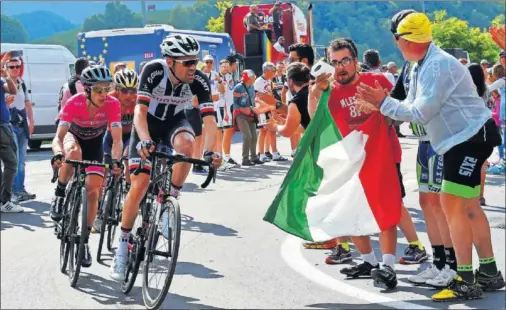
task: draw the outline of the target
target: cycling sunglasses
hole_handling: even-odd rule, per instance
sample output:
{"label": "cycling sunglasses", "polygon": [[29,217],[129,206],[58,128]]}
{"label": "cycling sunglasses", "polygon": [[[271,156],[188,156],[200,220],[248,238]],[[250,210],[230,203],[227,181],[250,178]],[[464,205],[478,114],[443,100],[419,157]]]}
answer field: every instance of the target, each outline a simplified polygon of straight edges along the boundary
{"label": "cycling sunglasses", "polygon": [[137,88],[132,88],[122,87],[124,88],[119,88],[119,91],[123,94],[125,95],[130,94],[137,94]]}
{"label": "cycling sunglasses", "polygon": [[198,64],[199,60],[197,59],[184,60],[180,60],[174,59],[175,62],[178,63],[182,64],[185,67],[189,67],[196,66]]}
{"label": "cycling sunglasses", "polygon": [[106,94],[110,92],[111,91],[111,87],[110,86],[104,87],[100,87],[95,86],[91,87],[91,89],[94,93],[99,94]]}
{"label": "cycling sunglasses", "polygon": [[21,65],[16,65],[14,66],[9,66],[6,68],[11,69],[20,69],[21,67]]}
{"label": "cycling sunglasses", "polygon": [[403,33],[393,33],[394,36],[396,41],[397,41],[403,36],[412,34],[412,32],[407,32]]}

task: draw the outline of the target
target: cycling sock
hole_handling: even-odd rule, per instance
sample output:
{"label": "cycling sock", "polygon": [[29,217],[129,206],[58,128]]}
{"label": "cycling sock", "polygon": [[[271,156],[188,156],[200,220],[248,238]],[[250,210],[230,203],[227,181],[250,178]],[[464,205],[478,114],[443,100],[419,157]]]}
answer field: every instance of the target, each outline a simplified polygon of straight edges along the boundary
{"label": "cycling sock", "polygon": [[395,255],[391,254],[383,254],[383,265],[385,265],[389,266],[393,269],[394,269],[395,257]]}
{"label": "cycling sock", "polygon": [[433,258],[433,263],[436,267],[438,270],[442,270],[445,266],[446,265],[446,261],[445,250],[443,245],[434,245],[432,246]]}
{"label": "cycling sock", "polygon": [[453,247],[449,247],[451,248],[445,248],[446,264],[448,264],[451,270],[457,271],[457,264],[456,260],[455,251]]}
{"label": "cycling sock", "polygon": [[121,231],[120,232],[118,250],[117,248],[116,254],[124,256],[128,254],[128,244],[130,233],[132,229],[128,229],[121,227]]}
{"label": "cycling sock", "polygon": [[178,197],[180,192],[183,187],[184,186],[178,186],[174,185],[171,181],[171,188],[170,193],[169,195],[175,198],[177,198]]}
{"label": "cycling sock", "polygon": [[343,249],[349,252],[350,250],[349,242],[340,242],[342,243],[338,243],[342,246]]}
{"label": "cycling sock", "polygon": [[475,280],[473,272],[473,266],[471,265],[458,265],[457,270],[458,275],[465,281],[470,284],[473,284]]}
{"label": "cycling sock", "polygon": [[424,247],[419,240],[415,240],[417,241],[409,242],[409,245],[414,245],[420,248],[420,250],[422,250],[423,252],[424,248]]}
{"label": "cycling sock", "polygon": [[378,264],[375,254],[373,250],[371,253],[366,254],[362,254],[362,259],[366,262],[372,265],[373,266],[377,266]]}
{"label": "cycling sock", "polygon": [[498,271],[497,270],[496,262],[494,257],[490,257],[492,258],[484,258],[479,260],[480,264],[479,270],[484,273],[488,275],[496,275]]}
{"label": "cycling sock", "polygon": [[65,191],[67,184],[68,183],[61,183],[58,179],[57,185],[55,191],[55,195],[60,197],[64,197],[65,195]]}
{"label": "cycling sock", "polygon": [[87,227],[87,234],[84,241],[85,244],[88,244],[89,240],[89,236],[91,232],[91,227]]}

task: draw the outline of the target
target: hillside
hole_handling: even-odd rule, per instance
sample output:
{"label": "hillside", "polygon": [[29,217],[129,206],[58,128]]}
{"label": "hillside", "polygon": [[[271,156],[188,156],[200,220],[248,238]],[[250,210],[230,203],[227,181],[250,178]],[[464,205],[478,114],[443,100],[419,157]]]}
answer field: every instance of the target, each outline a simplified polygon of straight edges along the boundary
{"label": "hillside", "polygon": [[62,45],[66,47],[75,55],[77,55],[77,45],[76,41],[77,35],[80,31],[80,27],[63,32],[58,33],[49,37],[43,38],[29,42],[36,44],[53,44]]}
{"label": "hillside", "polygon": [[[108,1],[21,1],[1,1],[1,8],[2,14],[10,16],[33,12],[34,11],[45,11],[50,10],[54,13],[63,17],[75,24],[82,24],[86,18],[94,14],[103,13],[106,5]],[[146,1],[146,6],[155,3],[157,10],[166,10],[176,6],[179,2],[183,5],[191,5],[196,1]],[[134,12],[141,13],[141,1],[120,1]]]}
{"label": "hillside", "polygon": [[29,13],[24,13],[17,15],[13,15],[12,18],[18,19],[28,33],[28,40],[35,40],[41,38],[47,37],[57,33],[69,30],[78,27],[78,25],[72,23],[66,19],[59,15],[49,11],[36,11]]}

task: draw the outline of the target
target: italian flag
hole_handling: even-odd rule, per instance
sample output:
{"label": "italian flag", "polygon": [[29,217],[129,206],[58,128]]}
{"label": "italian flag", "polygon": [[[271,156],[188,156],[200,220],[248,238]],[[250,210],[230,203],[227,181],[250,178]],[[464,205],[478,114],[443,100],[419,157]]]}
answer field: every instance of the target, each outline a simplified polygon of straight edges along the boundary
{"label": "italian flag", "polygon": [[343,138],[328,109],[329,90],[322,95],[317,110],[300,143],[295,159],[265,216],[264,220],[291,234],[310,241],[323,241],[342,236],[359,236],[376,234],[399,223],[402,200],[399,181],[389,138],[389,126],[385,118],[379,112],[375,112],[359,127]]}

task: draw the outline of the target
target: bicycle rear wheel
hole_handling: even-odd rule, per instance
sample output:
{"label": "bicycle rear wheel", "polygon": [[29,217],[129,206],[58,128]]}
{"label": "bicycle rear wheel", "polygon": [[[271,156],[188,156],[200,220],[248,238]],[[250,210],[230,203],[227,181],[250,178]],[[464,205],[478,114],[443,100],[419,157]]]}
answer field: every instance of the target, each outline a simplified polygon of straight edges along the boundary
{"label": "bicycle rear wheel", "polygon": [[79,235],[79,231],[78,220],[79,212],[75,212],[75,232],[71,238],[70,247],[70,255],[69,278],[71,283],[71,287],[75,287],[77,283],[79,276],[85,249],[85,239],[88,233],[87,224],[87,198],[86,187],[81,188],[79,204],[77,198],[75,206],[77,207],[77,211],[81,210],[81,231]]}
{"label": "bicycle rear wheel", "polygon": [[112,188],[108,188],[105,193],[105,197],[101,215],[102,219],[100,231],[100,235],[97,252],[97,262],[101,262],[101,256],[103,244],[106,232],[106,228],[109,220],[109,215],[111,211],[112,206],[112,202],[114,198],[114,192]]}
{"label": "bicycle rear wheel", "polygon": [[115,193],[111,209],[110,209],[108,225],[107,226],[107,248],[109,252],[113,253],[113,245],[116,234],[117,228],[121,220],[121,208],[123,201],[123,182],[120,180],[114,188],[114,193]]}
{"label": "bicycle rear wheel", "polygon": [[[144,261],[142,294],[146,308],[151,309],[156,309],[160,307],[166,296],[170,286],[176,267],[179,248],[181,228],[181,217],[179,205],[176,199],[171,197],[162,205],[158,205],[158,208],[162,208],[160,211],[160,219],[153,216],[150,224]],[[150,277],[149,275],[152,270],[155,275],[161,274],[165,274],[165,279],[161,281],[156,281],[156,283],[164,283],[161,288],[150,287]],[[167,241],[167,250],[158,250],[159,241]],[[163,212],[167,212],[167,223],[163,222]],[[156,263],[160,257],[160,267],[156,268]],[[168,225],[168,229],[164,229],[163,225]],[[163,234],[166,230],[166,235]]]}

